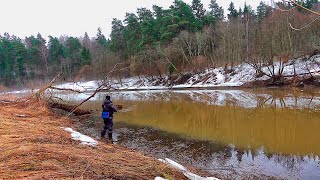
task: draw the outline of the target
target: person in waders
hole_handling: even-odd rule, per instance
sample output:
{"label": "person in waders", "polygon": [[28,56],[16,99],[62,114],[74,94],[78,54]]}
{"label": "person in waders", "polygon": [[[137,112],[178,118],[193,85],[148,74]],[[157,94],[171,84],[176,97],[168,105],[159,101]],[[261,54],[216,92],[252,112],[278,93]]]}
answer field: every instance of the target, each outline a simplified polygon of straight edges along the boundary
{"label": "person in waders", "polygon": [[103,103],[102,106],[103,111],[102,112],[102,117],[104,121],[104,126],[101,132],[101,137],[104,138],[106,134],[106,133],[108,129],[108,137],[112,142],[112,137],[113,129],[112,131],[113,125],[113,113],[117,112],[116,108],[113,105],[110,96],[107,95],[106,98]]}

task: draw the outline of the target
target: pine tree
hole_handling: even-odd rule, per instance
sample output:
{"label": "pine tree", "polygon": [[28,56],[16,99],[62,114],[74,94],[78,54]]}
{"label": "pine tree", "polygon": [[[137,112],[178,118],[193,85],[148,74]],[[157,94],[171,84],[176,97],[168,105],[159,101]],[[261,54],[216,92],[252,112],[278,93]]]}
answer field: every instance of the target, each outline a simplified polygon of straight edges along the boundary
{"label": "pine tree", "polygon": [[237,17],[242,17],[244,13],[241,7],[240,7],[237,13]]}
{"label": "pine tree", "polygon": [[91,41],[89,36],[87,32],[86,31],[82,40],[82,44],[85,48],[90,49],[91,47]]}
{"label": "pine tree", "polygon": [[2,38],[1,36],[0,43],[0,82],[7,86],[11,86],[16,84],[17,83],[22,83],[23,79],[25,79],[25,65],[28,61],[28,53],[25,45],[23,44],[21,39],[14,36],[11,36],[7,33],[6,32]]}
{"label": "pine tree", "polygon": [[81,64],[84,65],[89,65],[91,62],[91,55],[90,50],[84,47],[83,46],[81,53]]}
{"label": "pine tree", "polygon": [[151,11],[149,9],[143,8],[138,8],[137,11],[138,18],[140,22],[145,21],[149,21],[153,19],[153,15]]}
{"label": "pine tree", "polygon": [[102,33],[100,26],[97,30],[96,41],[98,44],[99,45],[103,47],[106,47],[107,46],[107,42],[106,38]]}
{"label": "pine tree", "polygon": [[214,16],[217,20],[221,21],[224,20],[224,12],[223,7],[218,5],[216,1],[217,0],[211,0],[210,4],[209,5],[210,13],[209,11],[210,15]]}
{"label": "pine tree", "polygon": [[307,0],[303,3],[304,7],[305,7],[309,9],[313,9],[315,7],[313,6],[319,3],[319,1],[317,0]]}
{"label": "pine tree", "polygon": [[157,41],[159,36],[158,35],[159,33],[156,28],[157,28],[156,20],[153,17],[153,15],[151,11],[145,8],[139,8],[137,12],[141,27],[141,31],[142,39],[141,45],[143,46],[147,44],[149,45],[153,44],[153,42]]}
{"label": "pine tree", "polygon": [[74,60],[73,62],[80,59],[81,45],[81,44],[78,38],[73,37],[69,37],[67,40],[65,45],[66,49],[66,57],[67,57]]}
{"label": "pine tree", "polygon": [[259,5],[257,7],[257,18],[260,23],[266,16],[267,8],[267,6],[262,0]]}
{"label": "pine tree", "polygon": [[192,9],[194,16],[198,19],[203,19],[204,16],[206,11],[203,7],[203,5],[200,0],[193,0],[192,3],[191,9]]}
{"label": "pine tree", "polygon": [[255,17],[255,13],[251,6],[246,4],[247,3],[245,3],[243,11],[243,16],[250,18],[254,18]]}
{"label": "pine tree", "polygon": [[164,18],[166,15],[166,14],[162,7],[161,7],[154,5],[153,4],[153,8],[152,6],[154,12],[155,20],[154,28],[156,29],[156,30],[154,37],[158,40],[156,41],[160,41],[163,33],[164,32],[166,31],[166,27],[164,25]]}
{"label": "pine tree", "polygon": [[110,46],[111,50],[116,51],[124,51],[123,44],[123,33],[124,27],[121,20],[114,18],[112,21],[112,29],[110,37],[111,37],[111,42]]}
{"label": "pine tree", "polygon": [[38,39],[33,36],[29,36],[31,37],[26,37],[25,40],[26,48],[27,46],[28,50],[29,57],[32,63],[35,64],[41,63],[41,57],[40,52],[39,50],[42,43],[41,40]]}
{"label": "pine tree", "polygon": [[214,25],[216,21],[216,18],[213,16],[209,14],[208,14],[206,15],[205,15],[202,21],[203,25],[206,26],[210,25]]}
{"label": "pine tree", "polygon": [[126,26],[123,31],[123,35],[124,41],[126,44],[125,50],[127,58],[128,57],[129,57],[136,54],[140,49],[141,48],[140,43],[141,45],[141,28],[138,17],[135,14],[131,13],[126,13],[126,16],[124,22]]}
{"label": "pine tree", "polygon": [[228,19],[231,20],[237,18],[239,15],[236,9],[235,8],[234,4],[232,1],[229,5],[228,12],[229,10]]}
{"label": "pine tree", "polygon": [[59,65],[60,58],[64,58],[66,57],[65,53],[65,49],[63,45],[59,42],[58,38],[50,36],[49,37],[49,41],[48,45],[49,53],[49,59],[52,64]]}
{"label": "pine tree", "polygon": [[167,28],[171,29],[171,32],[175,34],[177,34],[184,30],[188,30],[193,32],[197,30],[197,29],[201,29],[201,24],[196,24],[196,19],[194,15],[190,6],[184,2],[180,0],[175,0],[173,4],[170,8],[173,15],[173,17],[171,17],[171,21],[174,22],[170,27]]}

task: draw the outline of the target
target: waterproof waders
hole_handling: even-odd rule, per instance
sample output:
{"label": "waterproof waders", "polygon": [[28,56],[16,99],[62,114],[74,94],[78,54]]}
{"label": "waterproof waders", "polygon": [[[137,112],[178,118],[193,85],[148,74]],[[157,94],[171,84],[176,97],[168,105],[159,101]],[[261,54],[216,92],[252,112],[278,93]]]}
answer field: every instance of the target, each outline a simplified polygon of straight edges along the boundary
{"label": "waterproof waders", "polygon": [[111,141],[112,140],[112,136],[113,130],[112,131],[113,125],[113,113],[118,111],[114,108],[114,107],[111,100],[110,101],[110,96],[106,96],[106,98],[102,105],[102,109],[103,109],[101,117],[103,118],[104,122],[104,126],[101,132],[101,137],[104,138],[106,134],[106,133],[108,129],[108,137]]}

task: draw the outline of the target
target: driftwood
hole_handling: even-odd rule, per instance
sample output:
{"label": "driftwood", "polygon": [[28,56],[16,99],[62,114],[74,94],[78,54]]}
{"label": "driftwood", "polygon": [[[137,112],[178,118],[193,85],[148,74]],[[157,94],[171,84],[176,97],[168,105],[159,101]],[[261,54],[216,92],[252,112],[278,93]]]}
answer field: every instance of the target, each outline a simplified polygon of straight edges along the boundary
{"label": "driftwood", "polygon": [[47,104],[52,108],[55,108],[70,112],[72,111],[76,116],[87,115],[92,113],[92,111],[80,109],[75,109],[76,106],[74,105],[66,104],[64,103],[60,103],[51,101]]}

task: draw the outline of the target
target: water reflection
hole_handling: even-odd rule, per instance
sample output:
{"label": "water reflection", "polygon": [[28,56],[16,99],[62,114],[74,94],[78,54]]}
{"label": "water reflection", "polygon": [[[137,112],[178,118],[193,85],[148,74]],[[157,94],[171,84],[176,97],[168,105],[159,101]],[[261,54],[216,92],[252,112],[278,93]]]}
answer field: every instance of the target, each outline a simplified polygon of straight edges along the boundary
{"label": "water reflection", "polygon": [[[320,106],[320,94],[318,90],[308,92],[281,90],[264,90],[221,90],[199,91],[153,91],[131,92],[115,92],[111,93],[115,103],[124,105],[125,111],[116,115],[115,119],[119,141],[122,145],[162,158],[168,157],[183,163],[190,164],[213,173],[217,173],[219,177],[234,179],[261,178],[306,179],[320,179],[319,161],[320,149],[320,131],[320,118],[319,114]],[[106,93],[102,93],[86,104],[86,108],[100,109],[100,104]],[[76,101],[85,98],[89,95],[61,95]],[[98,132],[101,125],[93,122],[94,128],[89,128],[91,132]]]}
{"label": "water reflection", "polygon": [[[116,99],[122,101],[177,101],[200,102],[208,104],[206,105],[229,106],[235,106],[247,108],[277,107],[278,108],[303,109],[307,108],[314,110],[320,110],[320,89],[317,89],[305,91],[299,90],[299,91],[290,89],[290,90],[258,89],[260,90],[197,90],[191,91],[187,90],[175,91],[164,91],[160,90],[156,91],[135,91],[113,92],[108,92]],[[59,94],[59,97],[73,101],[78,101],[86,98],[91,95],[91,93],[79,94],[73,94],[68,93],[64,94]],[[104,93],[100,93],[91,100],[94,101],[103,99]]]}
{"label": "water reflection", "polygon": [[212,141],[202,141],[188,140],[178,137],[174,134],[165,133],[152,128],[127,127],[127,125],[122,125],[116,130],[119,134],[119,141],[122,145],[144,152],[149,155],[153,155],[159,158],[169,157],[183,163],[189,164],[210,172],[220,177],[231,179],[267,178],[288,179],[319,179],[320,175],[319,166],[319,157],[314,155],[307,156],[287,155],[266,153],[263,148],[252,150],[248,148],[244,149],[239,149],[232,145],[225,145]]}

